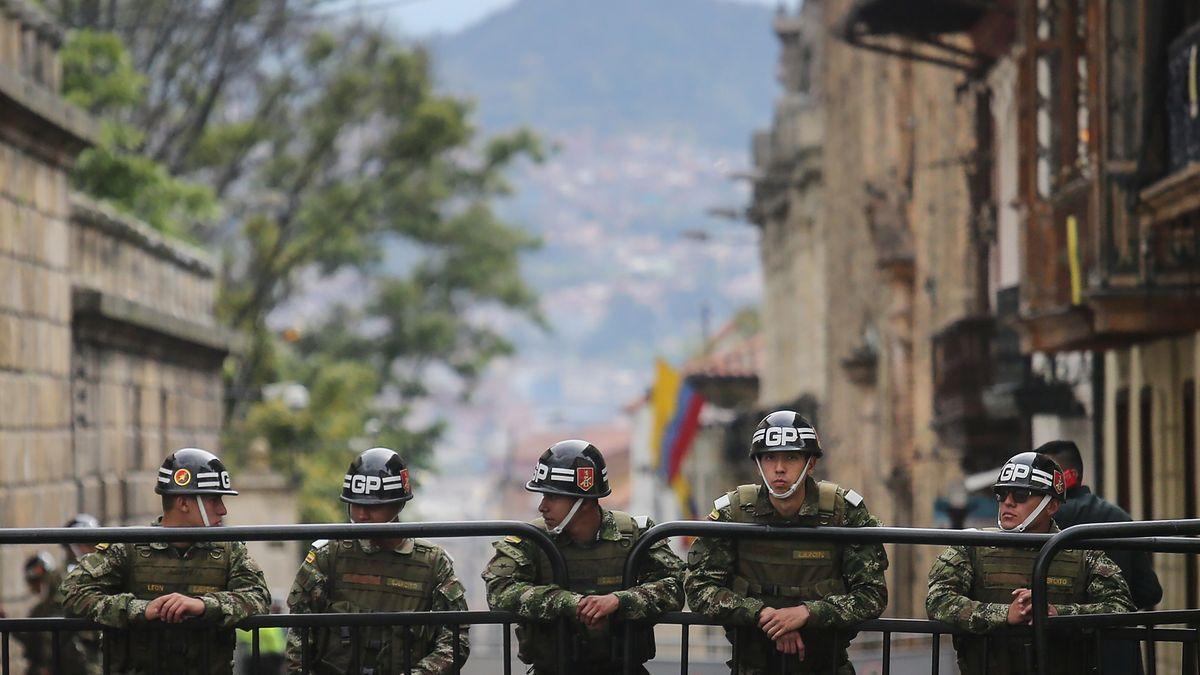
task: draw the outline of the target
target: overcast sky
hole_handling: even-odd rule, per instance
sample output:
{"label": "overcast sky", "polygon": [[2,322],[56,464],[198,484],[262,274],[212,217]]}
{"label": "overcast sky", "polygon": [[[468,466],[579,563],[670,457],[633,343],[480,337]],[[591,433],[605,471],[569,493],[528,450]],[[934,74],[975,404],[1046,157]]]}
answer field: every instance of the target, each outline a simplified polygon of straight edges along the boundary
{"label": "overcast sky", "polygon": [[[343,0],[342,7],[351,12],[360,7],[365,11],[385,11],[391,21],[406,34],[422,37],[441,32],[454,32],[475,22],[493,12],[512,4],[518,0]],[[793,6],[798,0],[732,0],[772,6],[782,4]]]}

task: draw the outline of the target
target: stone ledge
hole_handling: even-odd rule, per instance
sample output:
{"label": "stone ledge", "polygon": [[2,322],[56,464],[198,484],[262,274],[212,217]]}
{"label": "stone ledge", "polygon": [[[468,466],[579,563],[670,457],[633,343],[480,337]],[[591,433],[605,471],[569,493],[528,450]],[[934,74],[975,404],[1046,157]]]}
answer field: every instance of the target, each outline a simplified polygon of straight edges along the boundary
{"label": "stone ledge", "polygon": [[83,337],[98,337],[103,342],[145,350],[144,340],[149,337],[158,337],[160,342],[166,342],[168,349],[186,349],[214,359],[223,359],[227,354],[240,352],[244,347],[244,339],[236,333],[220,326],[207,325],[171,315],[141,304],[92,288],[77,286],[72,289],[72,313],[78,324],[80,319],[85,319],[88,326],[78,326]]}
{"label": "stone ledge", "polygon": [[24,129],[32,137],[44,143],[48,141],[47,132],[57,138],[58,143],[64,143],[75,152],[97,143],[99,136],[99,125],[91,116],[62,99],[55,93],[36,83],[24,78],[8,67],[0,66],[0,101],[7,108],[16,113],[13,117],[17,127]]}
{"label": "stone ledge", "polygon": [[140,220],[119,212],[110,206],[101,203],[79,193],[72,193],[70,197],[71,207],[71,221],[82,226],[99,230],[115,238],[132,243],[160,258],[206,278],[213,278],[215,274],[215,264],[210,256],[199,248],[185,242],[171,239]]}
{"label": "stone ledge", "polygon": [[59,23],[36,4],[23,0],[0,0],[0,11],[14,18],[24,26],[35,31],[40,38],[49,42],[56,48],[61,46],[65,33],[64,29]]}

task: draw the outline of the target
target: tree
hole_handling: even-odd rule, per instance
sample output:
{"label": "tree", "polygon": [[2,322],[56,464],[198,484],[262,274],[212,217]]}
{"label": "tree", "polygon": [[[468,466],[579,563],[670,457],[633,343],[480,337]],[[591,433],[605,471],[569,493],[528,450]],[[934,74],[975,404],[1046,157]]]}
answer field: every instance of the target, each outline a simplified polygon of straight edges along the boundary
{"label": "tree", "polygon": [[[59,14],[78,29],[73,40],[109,41],[115,34],[129,47],[131,68],[115,50],[82,49],[78,73],[120,73],[110,81],[88,75],[75,79],[76,97],[132,132],[124,145],[169,178],[205,186],[220,205],[221,218],[184,220],[189,235],[223,252],[218,315],[249,337],[247,349],[228,367],[227,445],[234,453],[259,436],[272,443],[276,465],[308,477],[341,470],[355,444],[387,441],[417,461],[437,437],[437,424],[411,428],[407,412],[428,393],[423,380],[432,369],[455,374],[466,391],[491,359],[511,351],[511,344],[485,321],[489,311],[513,312],[540,322],[535,296],[520,274],[520,257],[538,242],[494,214],[492,202],[510,191],[503,174],[519,158],[541,159],[539,140],[527,130],[479,142],[469,121],[470,105],[434,90],[428,54],[373,27],[323,17],[321,2],[290,0],[148,0],[136,3],[62,0]],[[303,327],[296,341],[280,341],[268,320],[306,289],[335,275],[353,280],[353,297],[326,300],[322,319]],[[260,396],[263,386],[283,379],[302,383],[312,395],[309,407],[297,411]],[[161,213],[171,223],[190,206],[179,194],[172,210],[136,201],[148,182],[139,174],[123,192],[135,213]],[[309,516],[329,516],[310,504]]]}

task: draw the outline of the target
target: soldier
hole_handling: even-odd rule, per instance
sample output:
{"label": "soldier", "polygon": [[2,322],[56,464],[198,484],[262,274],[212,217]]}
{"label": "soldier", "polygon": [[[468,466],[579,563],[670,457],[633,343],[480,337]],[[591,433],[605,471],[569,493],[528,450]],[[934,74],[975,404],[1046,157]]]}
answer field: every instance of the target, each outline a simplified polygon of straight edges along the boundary
{"label": "soldier", "polygon": [[[983,637],[1004,627],[1030,624],[1032,620],[1030,581],[1038,547],[1023,548],[950,546],[937,558],[930,571],[926,606],[929,617]],[[1053,518],[1065,498],[1064,476],[1059,466],[1045,454],[1027,452],[1014,455],[1003,467],[993,488],[999,506],[997,520],[1000,532],[1057,533]],[[1056,556],[1050,566],[1047,582],[1050,615],[1126,612],[1133,609],[1128,588],[1116,564],[1099,551],[1063,551]],[[954,637],[961,672],[967,675],[985,672],[1019,674],[1033,672],[1027,638]],[[1089,656],[1095,652],[1084,642],[1070,639],[1050,654],[1051,672],[1062,674],[1088,672]]]}
{"label": "soldier", "polygon": [[[65,568],[67,572],[73,570],[82,556],[95,550],[95,545],[87,543],[65,543],[61,545],[66,550]],[[79,513],[64,524],[65,528],[100,528],[100,522],[92,515],[85,513]]]}
{"label": "soldier", "polygon": [[[467,611],[464,588],[454,574],[453,560],[441,547],[424,539],[384,538],[368,540],[316,541],[299,569],[287,601],[292,613],[454,611]],[[467,659],[469,646],[466,626],[413,626],[408,641],[403,627],[339,627],[316,629],[307,654],[303,653],[303,635],[298,629],[289,632],[287,650],[289,672],[301,672],[305,665],[319,673],[342,673],[388,675],[404,673],[409,665],[413,674],[428,675],[455,672]],[[405,504],[413,497],[407,467],[398,452],[377,446],[360,454],[350,465],[343,482],[340,500],[346,503],[351,523],[396,523]]]}
{"label": "soldier", "polygon": [[[114,673],[230,674],[233,667],[234,625],[246,617],[267,612],[271,598],[261,570],[250,557],[243,542],[153,543],[145,544],[98,543],[95,552],[84,555],[63,583],[62,593],[68,614],[89,618],[105,626],[124,630],[106,632],[103,646]],[[161,495],[163,514],[152,524],[163,527],[218,527],[227,512],[222,497],[235,494],[226,468],[216,456],[202,449],[185,448],[168,455],[159,470],[155,492]],[[186,624],[182,629],[150,629],[150,624]]]}
{"label": "soldier", "polygon": [[[566,561],[570,585],[566,589],[553,583],[548,557],[532,541],[513,535],[492,544],[497,551],[483,572],[490,608],[515,612],[528,621],[518,626],[519,656],[537,675],[558,674],[556,619],[570,621],[574,637],[568,658],[572,675],[584,675],[621,672],[623,630],[614,620],[653,620],[664,612],[680,610],[683,603],[680,580],[682,564],[663,540],[653,545],[634,587],[622,589],[624,564],[635,542],[653,523],[646,517],[602,508],[598,500],[611,494],[604,459],[598,448],[583,440],[565,440],[552,445],[538,460],[534,477],[525,484],[526,490],[543,494],[539,507],[542,517],[531,522],[534,526],[547,532]],[[643,664],[655,655],[652,625],[642,622],[634,632],[632,651],[636,663]],[[647,673],[643,665],[633,672]]]}
{"label": "soldier", "polygon": [[[700,537],[692,545],[685,584],[689,606],[697,612],[725,623],[727,637],[734,643],[736,663],[729,661],[731,668],[744,675],[786,671],[794,673],[854,673],[846,651],[854,634],[851,625],[880,616],[888,601],[884,575],[888,562],[881,545],[848,545],[804,539],[731,539]],[[807,420],[795,412],[783,410],[766,415],[753,434],[750,455],[758,467],[763,485],[743,485],[715,500],[709,520],[790,527],[833,526],[860,527],[880,526],[858,493],[829,482],[815,480],[811,475],[823,453],[816,431]]]}
{"label": "soldier", "polygon": [[[47,675],[54,673],[65,675],[82,675],[99,672],[99,660],[89,662],[88,655],[77,633],[32,632],[13,634],[23,646],[29,674],[34,675]],[[24,577],[31,594],[37,601],[30,611],[30,618],[59,617],[64,615],[62,605],[58,598],[58,592],[62,579],[61,573],[50,556],[44,552],[39,552],[27,560],[24,567]],[[58,640],[58,655],[55,655],[54,640]]]}

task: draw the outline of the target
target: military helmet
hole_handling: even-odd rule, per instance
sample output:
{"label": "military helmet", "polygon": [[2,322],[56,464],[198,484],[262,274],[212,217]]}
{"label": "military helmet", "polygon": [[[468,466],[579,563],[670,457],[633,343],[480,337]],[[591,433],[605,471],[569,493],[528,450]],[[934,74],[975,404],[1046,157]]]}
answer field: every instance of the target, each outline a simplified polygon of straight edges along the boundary
{"label": "military helmet", "polygon": [[366,505],[389,504],[399,502],[406,502],[413,498],[407,466],[397,451],[382,447],[374,447],[363,452],[351,462],[344,479],[340,500],[351,504]]}
{"label": "military helmet", "polygon": [[533,478],[526,483],[525,489],[529,491],[570,497],[601,498],[611,494],[605,461],[600,451],[592,444],[583,440],[564,440],[551,445],[539,458]]}
{"label": "military helmet", "polygon": [[55,563],[48,553],[40,551],[26,559],[24,566],[24,577],[27,582],[32,582],[44,579],[47,575],[55,570]]}
{"label": "military helmet", "polygon": [[237,495],[238,491],[232,490],[230,476],[225,466],[217,456],[210,452],[199,448],[183,448],[167,456],[159,470],[155,492],[161,495]]}
{"label": "military helmet", "polygon": [[752,437],[750,456],[755,457],[761,454],[775,452],[798,452],[820,457],[823,453],[816,430],[808,420],[794,411],[780,410],[769,414],[760,421]]}
{"label": "military helmet", "polygon": [[1034,452],[1023,452],[1011,457],[1002,468],[992,489],[997,492],[1008,489],[1027,489],[1033,492],[1049,495],[1062,502],[1066,502],[1066,492],[1064,475],[1059,465],[1047,455]]}
{"label": "military helmet", "polygon": [[77,527],[84,528],[99,528],[100,524],[97,518],[87,513],[80,513],[67,521],[63,526],[67,528],[73,528]]}

